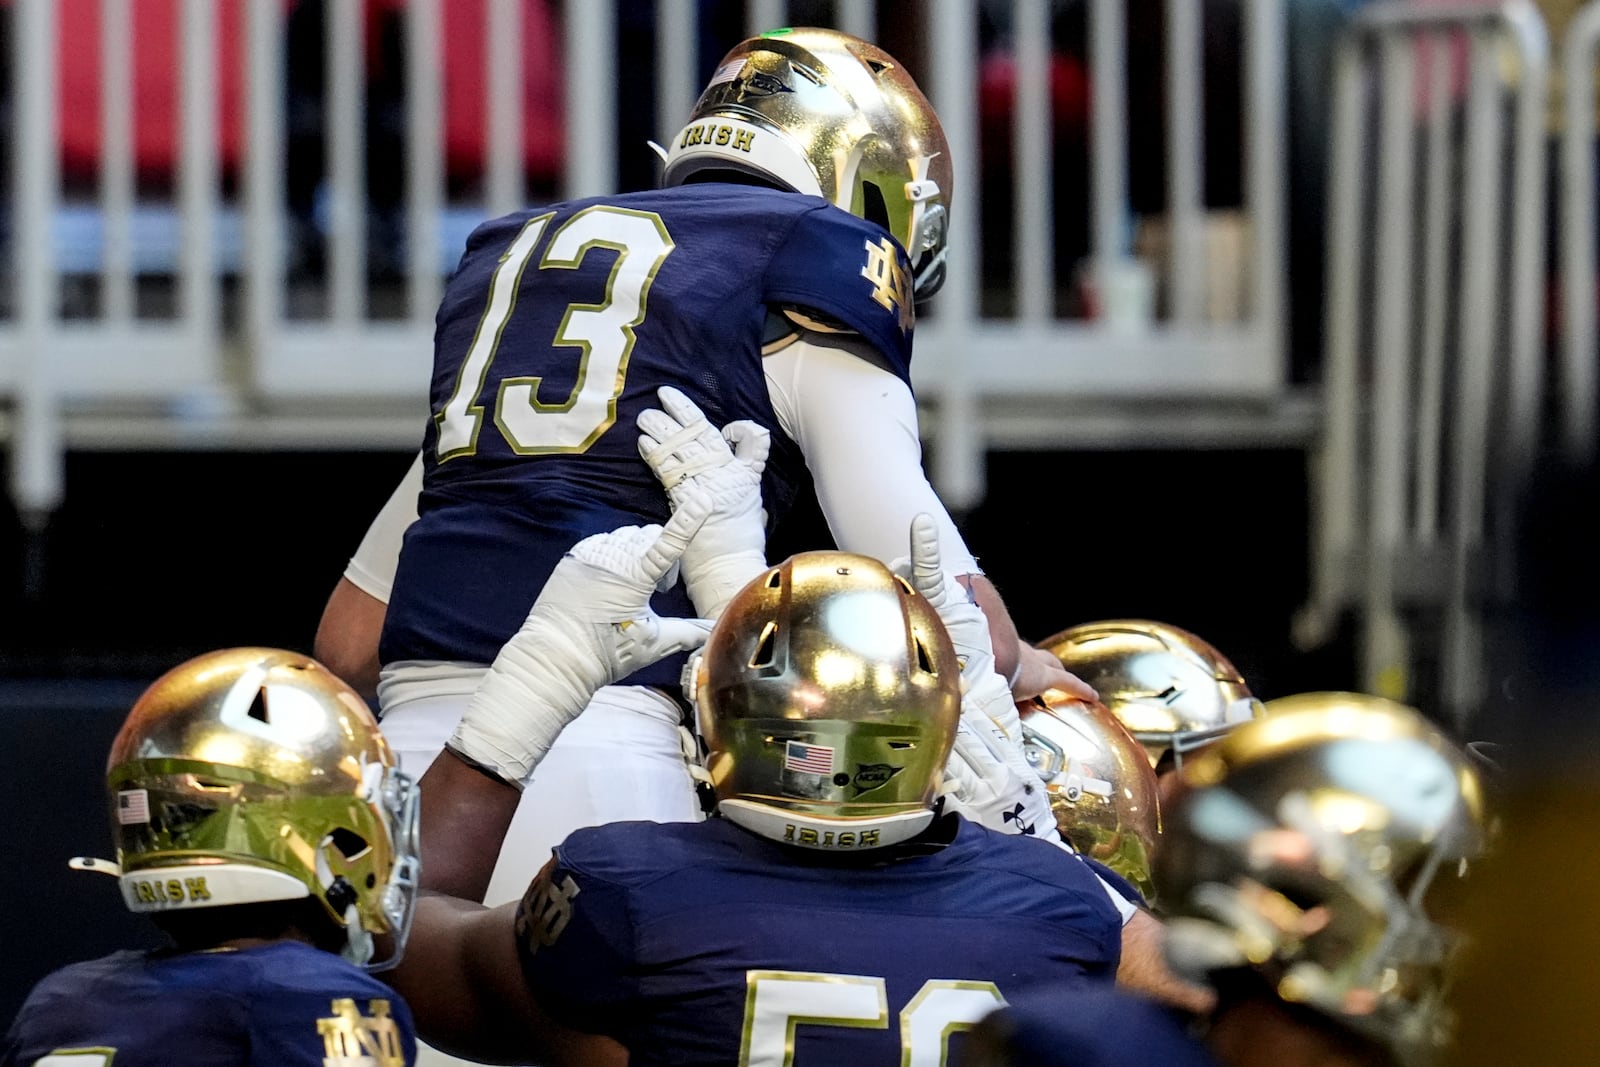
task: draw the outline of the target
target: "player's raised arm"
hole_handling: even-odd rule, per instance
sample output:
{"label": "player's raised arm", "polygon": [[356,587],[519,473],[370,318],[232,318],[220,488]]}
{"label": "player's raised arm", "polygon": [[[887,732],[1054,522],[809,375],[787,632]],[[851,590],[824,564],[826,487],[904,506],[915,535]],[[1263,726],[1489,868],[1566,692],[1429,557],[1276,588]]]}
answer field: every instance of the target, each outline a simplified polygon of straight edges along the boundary
{"label": "player's raised arm", "polygon": [[1076,693],[1082,688],[1054,657],[1022,641],[1000,594],[985,575],[923,470],[916,404],[910,386],[864,338],[810,334],[764,359],[768,390],[783,429],[800,445],[814,480],[818,501],[838,547],[888,561],[904,554],[905,531],[917,514],[929,515],[936,526],[944,568],[959,579],[988,620],[995,668],[1020,700],[1053,687]]}
{"label": "player's raised arm", "polygon": [[415,521],[422,484],[423,462],[419,454],[369,527],[324,606],[313,642],[313,656],[369,700],[376,696],[380,669],[379,642],[405,530]]}
{"label": "player's raised arm", "polygon": [[517,954],[517,904],[492,908],[425,889],[417,904],[409,959],[383,977],[405,998],[420,1033],[430,1045],[451,1054],[489,1063],[541,1063],[549,1066],[620,1067],[628,1062],[627,1050],[610,1038],[576,1031],[556,1023],[542,1007],[524,979]]}
{"label": "player's raised arm", "polygon": [[650,595],[678,561],[711,508],[704,495],[686,494],[666,526],[628,527],[582,540],[558,565],[518,632],[505,644],[473,697],[444,754],[423,777],[424,885],[463,899],[481,901],[523,786],[562,729],[580,713],[597,689],[665,656],[701,645],[710,624],[694,620],[660,618],[649,607]]}

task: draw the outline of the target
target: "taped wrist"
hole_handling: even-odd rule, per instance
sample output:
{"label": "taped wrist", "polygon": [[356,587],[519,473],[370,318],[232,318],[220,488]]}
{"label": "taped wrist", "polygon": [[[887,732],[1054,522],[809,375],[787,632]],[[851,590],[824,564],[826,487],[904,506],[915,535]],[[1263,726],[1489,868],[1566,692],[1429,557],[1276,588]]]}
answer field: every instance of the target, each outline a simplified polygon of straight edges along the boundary
{"label": "taped wrist", "polygon": [[603,661],[586,633],[563,628],[544,618],[530,618],[497,656],[492,667],[474,693],[450,741],[450,748],[522,789],[563,728],[579,714],[606,679],[599,672]]}
{"label": "taped wrist", "polygon": [[682,576],[697,613],[706,619],[716,619],[734,595],[752,580],[765,571],[768,565],[763,552],[747,550],[692,559],[686,554],[682,562]]}

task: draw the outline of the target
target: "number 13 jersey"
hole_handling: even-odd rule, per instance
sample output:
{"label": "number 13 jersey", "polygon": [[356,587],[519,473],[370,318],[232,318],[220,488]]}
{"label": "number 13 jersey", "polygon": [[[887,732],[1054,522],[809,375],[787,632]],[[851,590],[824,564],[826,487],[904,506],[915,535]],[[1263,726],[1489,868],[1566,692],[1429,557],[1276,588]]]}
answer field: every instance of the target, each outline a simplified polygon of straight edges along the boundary
{"label": "number 13 jersey", "polygon": [[[773,431],[773,446],[762,488],[770,523],[777,522],[805,480],[804,456],[777,425],[760,363],[769,309],[791,308],[866,339],[889,370],[908,383],[914,314],[906,255],[884,230],[814,197],[746,185],[698,184],[555,205],[494,219],[473,232],[437,315],[430,421],[424,438],[424,479],[417,520],[406,533],[381,641],[381,661],[430,660],[488,663],[521,622],[560,557],[582,537],[623,526],[664,522],[671,512],[665,493],[638,454],[635,418],[666,384],[684,391],[715,426],[750,418]],[[629,682],[676,686],[679,664],[674,659],[630,677]],[[694,615],[682,586],[656,596],[655,608],[664,615]]]}

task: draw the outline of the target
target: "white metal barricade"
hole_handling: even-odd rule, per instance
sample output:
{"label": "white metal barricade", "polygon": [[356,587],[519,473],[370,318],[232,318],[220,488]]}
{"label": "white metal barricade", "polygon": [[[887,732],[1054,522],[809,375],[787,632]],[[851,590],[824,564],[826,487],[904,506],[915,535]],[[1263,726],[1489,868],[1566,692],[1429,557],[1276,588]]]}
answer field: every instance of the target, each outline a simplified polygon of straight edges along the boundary
{"label": "white metal barricade", "polygon": [[1600,375],[1600,350],[1596,330],[1596,295],[1600,269],[1596,257],[1596,149],[1596,120],[1593,87],[1600,44],[1600,4],[1588,3],[1569,22],[1562,45],[1563,120],[1561,142],[1561,223],[1559,240],[1562,304],[1562,445],[1573,461],[1592,461],[1596,453],[1598,379]]}
{"label": "white metal barricade", "polygon": [[[147,9],[136,0],[9,0],[15,43],[15,179],[7,204],[15,313],[0,320],[0,399],[10,399],[11,492],[24,514],[46,513],[62,498],[62,453],[74,441],[104,448],[126,441],[209,442],[255,439],[310,447],[401,446],[420,440],[435,304],[467,230],[477,221],[524,205],[526,108],[525,81],[529,18],[549,16],[565,87],[559,113],[567,143],[556,195],[587,195],[616,189],[620,155],[649,149],[619,142],[617,69],[642,57],[613,57],[623,5],[585,0],[470,0],[482,5],[483,169],[473,190],[453,189],[443,166],[447,46],[461,30],[468,0],[420,0],[373,6],[400,11],[404,48],[403,275],[382,293],[370,277],[364,105],[369,44],[362,0],[323,2],[325,166],[318,218],[326,246],[325,275],[314,285],[290,274],[291,224],[286,201],[285,0],[181,0],[176,28],[177,148],[170,192],[149,199],[133,163],[140,122],[131,83]],[[1198,4],[1173,0],[1165,7],[1167,312],[1124,320],[1059,318],[1053,295],[1079,264],[1051,262],[1049,0],[1013,2],[1017,309],[1009,318],[984,317],[979,300],[977,0],[916,4],[919,80],[943,115],[957,176],[948,286],[920,327],[914,373],[936,450],[935,481],[957,509],[982,498],[984,450],[997,444],[1055,448],[1074,439],[1061,405],[1141,400],[1273,402],[1284,395],[1284,41],[1280,0],[1240,0],[1243,170],[1241,311],[1220,321],[1202,306],[1208,267],[1203,199],[1202,34]],[[1125,233],[1130,208],[1125,0],[1091,0],[1089,22],[1092,277],[1107,291],[1135,264]],[[99,22],[101,126],[96,186],[66,194],[58,167],[59,19],[90,4]],[[655,139],[666,140],[683,122],[711,56],[695,56],[701,7],[686,0],[657,0],[653,55]],[[219,99],[237,83],[244,137],[235,189],[221,182]],[[840,27],[871,38],[881,21],[902,16],[868,0],[832,4]],[[740,33],[780,25],[791,15],[783,0],[751,0]],[[240,34],[237,69],[214,60],[225,24]],[[139,294],[154,281],[165,287],[168,314],[146,314]],[[1141,443],[1161,438],[1160,417],[1137,416]],[[1185,433],[1204,415],[1168,407]],[[63,308],[81,289],[94,294],[86,308]]]}
{"label": "white metal barricade", "polygon": [[1331,158],[1324,402],[1326,415],[1314,504],[1313,601],[1300,620],[1302,642],[1324,639],[1345,610],[1354,608],[1361,627],[1359,655],[1362,686],[1370,692],[1434,704],[1463,718],[1482,700],[1484,606],[1503,574],[1516,481],[1537,446],[1543,381],[1541,290],[1546,197],[1544,119],[1548,52],[1543,22],[1530,3],[1512,0],[1490,5],[1376,5],[1363,9],[1338,46]]}

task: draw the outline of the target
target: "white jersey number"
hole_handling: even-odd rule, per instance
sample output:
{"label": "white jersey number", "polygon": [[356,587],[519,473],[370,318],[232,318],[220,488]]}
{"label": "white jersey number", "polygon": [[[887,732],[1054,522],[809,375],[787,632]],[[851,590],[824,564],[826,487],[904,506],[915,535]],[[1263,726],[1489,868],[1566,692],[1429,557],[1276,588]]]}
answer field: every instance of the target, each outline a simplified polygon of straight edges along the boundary
{"label": "white jersey number", "polygon": [[117,1049],[106,1047],[93,1047],[78,1049],[59,1049],[35,1061],[33,1067],[111,1067]]}
{"label": "white jersey number", "polygon": [[[886,1029],[889,1023],[885,980],[877,977],[818,973],[753,970],[747,973],[747,995],[739,1063],[743,1067],[793,1067],[796,1026],[807,1024]],[[926,982],[899,1013],[903,1067],[940,1067],[947,1062],[949,1037],[954,1032],[969,1029],[985,1016],[1006,1002],[993,983],[934,979]]]}
{"label": "white jersey number", "polygon": [[[525,455],[583,452],[613,424],[635,338],[634,329],[644,320],[649,289],[662,263],[675,247],[659,215],[598,204],[578,212],[554,232],[539,262],[538,270],[578,268],[591,248],[607,248],[618,252],[599,303],[568,305],[551,344],[578,349],[576,385],[566,397],[540,397],[541,377],[509,378],[499,383],[493,420],[514,452]],[[478,400],[518,296],[524,271],[554,214],[547,213],[528,220],[502,256],[490,280],[486,306],[450,398],[437,416],[439,461],[474,453],[485,412]]]}

